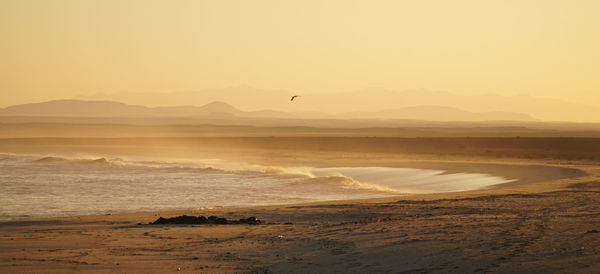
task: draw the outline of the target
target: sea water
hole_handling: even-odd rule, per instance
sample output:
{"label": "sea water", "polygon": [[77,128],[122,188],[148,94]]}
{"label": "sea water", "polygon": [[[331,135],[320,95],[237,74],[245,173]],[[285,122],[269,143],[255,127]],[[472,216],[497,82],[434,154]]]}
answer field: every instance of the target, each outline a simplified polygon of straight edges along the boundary
{"label": "sea water", "polygon": [[377,198],[413,194],[450,192],[480,189],[511,181],[503,178],[486,174],[460,173],[448,174],[441,170],[381,167],[343,167],[329,168],[265,166],[228,162],[217,159],[173,160],[108,158],[96,156],[70,156],[0,154],[0,220],[15,219],[25,217],[46,217],[69,216],[114,213],[221,207],[240,207],[353,199]]}

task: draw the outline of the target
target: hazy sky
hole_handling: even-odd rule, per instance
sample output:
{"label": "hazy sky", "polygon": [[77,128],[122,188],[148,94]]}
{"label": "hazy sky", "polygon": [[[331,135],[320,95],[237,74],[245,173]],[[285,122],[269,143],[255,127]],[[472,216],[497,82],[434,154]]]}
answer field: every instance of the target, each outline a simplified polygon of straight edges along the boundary
{"label": "hazy sky", "polygon": [[361,1],[306,1],[168,1],[84,0],[62,1],[0,0],[0,106],[107,92],[159,92],[190,91],[244,84],[267,89],[285,89],[300,93],[348,91],[368,87],[382,87],[394,90],[425,88],[463,94],[494,93],[550,97],[600,106],[600,0],[483,1],[479,0]]}

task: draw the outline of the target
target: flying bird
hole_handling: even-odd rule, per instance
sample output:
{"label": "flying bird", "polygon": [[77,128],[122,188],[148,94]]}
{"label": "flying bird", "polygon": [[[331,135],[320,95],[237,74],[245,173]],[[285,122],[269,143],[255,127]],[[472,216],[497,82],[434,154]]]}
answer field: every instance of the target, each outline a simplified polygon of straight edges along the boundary
{"label": "flying bird", "polygon": [[300,97],[302,96],[296,95],[295,95],[291,97],[290,101],[293,101],[295,98]]}

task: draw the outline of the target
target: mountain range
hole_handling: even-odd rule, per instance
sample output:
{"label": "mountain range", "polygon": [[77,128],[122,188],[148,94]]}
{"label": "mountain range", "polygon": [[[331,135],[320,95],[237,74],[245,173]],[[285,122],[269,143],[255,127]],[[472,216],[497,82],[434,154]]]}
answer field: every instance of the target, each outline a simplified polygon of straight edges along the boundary
{"label": "mountain range", "polygon": [[336,114],[312,113],[290,113],[271,110],[243,111],[227,103],[216,101],[200,106],[193,106],[189,105],[179,106],[152,107],[133,105],[111,101],[59,100],[45,102],[10,106],[0,110],[0,116],[75,117],[158,117],[162,118],[169,117],[203,118],[238,119],[258,118],[271,119],[396,119],[438,121],[536,121],[531,115],[509,112],[471,112],[452,107],[436,106],[416,106],[369,112],[352,112]]}
{"label": "mountain range", "polygon": [[380,88],[370,88],[347,92],[329,93],[301,93],[302,97],[292,103],[288,99],[297,93],[293,91],[260,89],[249,86],[237,86],[221,89],[211,89],[196,91],[162,93],[134,92],[107,93],[73,98],[85,100],[108,100],[137,105],[158,106],[195,104],[200,105],[216,101],[226,102],[244,110],[254,110],[269,109],[287,113],[302,114],[302,117],[312,117],[317,118],[325,116],[333,117],[337,114],[355,112],[363,113],[368,112],[379,112],[383,110],[392,110],[418,106],[441,106],[453,108],[468,112],[520,113],[527,114],[544,121],[559,121],[600,122],[600,107],[555,99],[522,95],[513,95],[509,96],[493,94],[459,95],[448,92],[419,89],[397,91]]}

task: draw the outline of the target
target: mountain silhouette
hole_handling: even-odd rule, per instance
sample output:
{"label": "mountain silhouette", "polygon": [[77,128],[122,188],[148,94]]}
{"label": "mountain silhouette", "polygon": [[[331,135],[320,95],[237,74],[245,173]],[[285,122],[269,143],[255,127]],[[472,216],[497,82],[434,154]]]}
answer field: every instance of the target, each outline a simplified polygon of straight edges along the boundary
{"label": "mountain silhouette", "polygon": [[294,116],[286,113],[268,110],[245,112],[240,110],[229,104],[217,101],[201,106],[180,106],[158,107],[150,107],[135,105],[130,105],[118,102],[110,101],[61,100],[55,100],[46,102],[16,105],[5,108],[0,110],[0,115],[5,116],[32,116],[55,117],[176,117],[213,116],[254,117],[285,118],[293,117]]}
{"label": "mountain silhouette", "polygon": [[398,91],[381,88],[367,88],[353,91],[330,93],[321,92],[317,93],[302,92],[303,97],[301,102],[297,104],[282,104],[298,91],[272,90],[265,90],[243,85],[229,88],[167,93],[135,93],[127,92],[108,94],[99,94],[83,97],[79,99],[98,100],[112,100],[132,104],[138,104],[154,106],[169,105],[180,105],[192,102],[206,103],[214,101],[223,101],[245,110],[270,109],[294,114],[303,113],[302,117],[321,117],[329,114],[359,112],[377,112],[387,109],[395,109],[418,106],[441,106],[450,107],[470,112],[492,112],[519,113],[528,114],[540,120],[553,121],[600,122],[600,107],[555,99],[522,95],[500,95],[491,93],[472,95],[458,95],[450,92],[421,89],[415,89]]}
{"label": "mountain silhouette", "polygon": [[471,112],[451,107],[437,106],[417,106],[393,109],[375,112],[354,112],[331,115],[315,113],[289,113],[271,110],[249,111],[243,111],[225,102],[215,101],[202,106],[189,106],[148,107],[137,105],[132,105],[111,101],[59,100],[44,102],[11,106],[0,110],[1,116],[55,117],[184,117],[204,117],[224,119],[256,118],[279,119],[396,119],[438,121],[533,121],[537,120],[526,114],[507,112]]}

